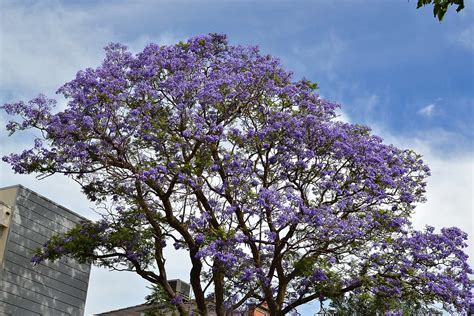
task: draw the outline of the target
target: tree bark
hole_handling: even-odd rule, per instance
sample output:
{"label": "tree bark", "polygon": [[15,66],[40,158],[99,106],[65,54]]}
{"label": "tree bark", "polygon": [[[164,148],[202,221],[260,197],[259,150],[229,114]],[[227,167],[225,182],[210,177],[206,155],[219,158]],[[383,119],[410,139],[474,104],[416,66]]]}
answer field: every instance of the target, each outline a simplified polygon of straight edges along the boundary
{"label": "tree bark", "polygon": [[214,291],[216,307],[216,312],[218,316],[225,316],[226,314],[226,310],[224,304],[224,274],[223,267],[216,261],[219,259],[215,259],[215,261],[213,267],[214,271],[213,276],[214,287]]}

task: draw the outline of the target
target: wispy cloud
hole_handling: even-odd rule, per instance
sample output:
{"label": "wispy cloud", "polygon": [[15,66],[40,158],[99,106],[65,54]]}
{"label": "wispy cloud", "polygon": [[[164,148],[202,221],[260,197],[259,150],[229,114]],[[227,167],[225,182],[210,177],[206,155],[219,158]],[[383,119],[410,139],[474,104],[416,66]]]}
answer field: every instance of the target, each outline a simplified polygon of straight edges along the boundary
{"label": "wispy cloud", "polygon": [[[443,149],[447,147],[441,144],[457,142],[458,134],[439,129],[416,133],[415,132],[410,136],[401,136],[388,129],[385,125],[374,122],[369,123],[375,135],[383,137],[385,143],[394,145],[403,149],[410,148],[423,155],[423,159],[431,169],[431,175],[427,180],[427,202],[418,205],[412,218],[415,228],[420,229],[428,225],[434,226],[438,230],[444,227],[458,227],[469,234],[467,253],[472,253],[474,249],[474,198],[472,194],[474,190],[474,157],[471,150],[464,148],[457,148],[448,152],[440,150],[440,142]],[[474,257],[470,257],[470,264],[474,267]],[[345,118],[349,121],[352,119],[345,114]]]}
{"label": "wispy cloud", "polygon": [[375,108],[380,101],[380,99],[379,95],[373,93],[361,97],[356,99],[354,103],[359,107],[363,109],[367,113],[371,113]]}
{"label": "wispy cloud", "polygon": [[[8,2],[2,6],[2,18],[0,30],[0,36],[3,48],[0,60],[0,76],[3,90],[15,91],[12,96],[16,98],[44,92],[52,93],[63,83],[73,78],[78,70],[98,63],[102,48],[109,41],[111,32],[106,27],[100,27],[92,22],[91,18],[86,12],[79,10],[67,10],[59,3],[46,1],[39,3],[20,3]],[[17,91],[21,91],[21,95],[16,95]]]}
{"label": "wispy cloud", "polygon": [[[175,43],[183,39],[176,36],[169,30],[163,30],[158,34],[143,33],[136,37],[124,39],[119,32],[108,24],[101,12],[102,6],[95,10],[89,7],[77,7],[73,9],[58,1],[48,0],[40,2],[22,2],[6,1],[1,5],[0,34],[0,41],[2,48],[0,56],[0,84],[5,102],[32,97],[39,93],[53,94],[62,84],[74,78],[77,71],[84,68],[97,66],[100,62],[104,55],[103,48],[110,42],[123,42],[129,46],[132,51],[137,52],[142,50],[144,46],[152,42],[163,44]],[[133,3],[123,3],[113,11],[120,16],[137,11]],[[116,21],[118,16],[108,17],[108,22]]]}
{"label": "wispy cloud", "polygon": [[177,43],[182,40],[185,40],[185,38],[181,38],[170,32],[164,32],[157,36],[152,36],[148,34],[143,34],[138,37],[132,41],[125,42],[132,52],[137,53],[143,50],[145,46],[151,43],[156,43],[160,45],[171,45]]}
{"label": "wispy cloud", "polygon": [[[456,155],[455,157],[443,158],[429,152],[425,152],[425,159],[431,169],[432,176],[428,178],[427,195],[427,202],[418,206],[416,209],[413,219],[415,226],[420,228],[427,224],[431,225],[439,229],[443,227],[450,227],[454,226],[459,227],[469,234],[469,239],[470,251],[472,253],[474,245],[473,217],[474,203],[472,192],[474,192],[473,178],[474,168],[474,160],[471,155]],[[474,258],[470,258],[471,265],[474,265]]]}
{"label": "wispy cloud", "polygon": [[432,117],[434,115],[435,109],[435,104],[430,104],[422,108],[418,111],[418,115],[419,114],[426,117]]}
{"label": "wispy cloud", "polygon": [[293,63],[295,63],[298,71],[304,73],[305,73],[309,63],[311,66],[311,71],[318,74],[320,76],[322,75],[327,77],[329,81],[334,81],[339,77],[340,65],[348,48],[348,43],[342,38],[334,32],[328,32],[327,36],[326,36],[319,41],[310,46],[294,46],[291,50],[294,55]]}
{"label": "wispy cloud", "polygon": [[[354,121],[353,122],[368,124],[366,123],[373,120],[382,121],[386,120],[385,114],[386,115],[383,111],[385,109],[384,106],[388,101],[387,95],[381,90],[381,94],[368,91],[359,91],[357,96],[353,96],[352,98],[345,97],[342,101],[342,110],[347,112],[347,114],[351,116]],[[352,91],[356,91],[361,88],[359,88],[355,85],[356,88],[352,88]]]}
{"label": "wispy cloud", "polygon": [[474,25],[471,26],[467,28],[459,34],[458,41],[460,43],[466,48],[472,51],[474,51]]}
{"label": "wispy cloud", "polygon": [[341,109],[337,109],[339,110],[336,110],[336,120],[339,121],[346,123],[351,123],[350,118],[346,112]]}

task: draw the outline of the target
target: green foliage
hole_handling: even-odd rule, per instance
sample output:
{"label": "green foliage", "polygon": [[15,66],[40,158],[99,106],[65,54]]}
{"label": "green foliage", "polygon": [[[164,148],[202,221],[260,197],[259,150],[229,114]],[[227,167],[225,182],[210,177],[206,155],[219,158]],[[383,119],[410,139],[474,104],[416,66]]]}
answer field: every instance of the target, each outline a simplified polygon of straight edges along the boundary
{"label": "green foliage", "polygon": [[464,9],[464,0],[418,0],[417,5],[417,9],[424,6],[428,5],[434,2],[433,13],[435,18],[438,18],[439,21],[443,21],[442,20],[447,11],[449,6],[452,5],[457,5],[456,12],[459,12]]}
{"label": "green foliage", "polygon": [[145,316],[158,316],[167,315],[169,311],[173,311],[176,309],[169,302],[169,298],[162,286],[158,284],[154,284],[153,286],[147,288],[151,290],[151,293],[145,297],[147,305],[153,306],[145,311]]}
{"label": "green foliage", "polygon": [[294,264],[294,268],[297,273],[295,273],[299,276],[301,276],[310,275],[314,270],[315,257],[303,257]]}

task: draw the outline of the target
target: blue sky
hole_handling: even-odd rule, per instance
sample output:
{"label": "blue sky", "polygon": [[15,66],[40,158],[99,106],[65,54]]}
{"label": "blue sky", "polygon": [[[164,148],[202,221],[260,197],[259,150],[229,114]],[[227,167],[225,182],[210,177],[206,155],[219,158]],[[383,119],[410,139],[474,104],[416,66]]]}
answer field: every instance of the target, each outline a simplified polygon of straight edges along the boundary
{"label": "blue sky", "polygon": [[[465,10],[458,14],[452,7],[441,24],[434,18],[430,7],[416,10],[416,0],[366,1],[146,1],[3,1],[0,5],[0,103],[29,99],[42,92],[52,95],[60,85],[72,78],[78,70],[98,64],[103,57],[102,49],[108,42],[122,42],[138,53],[149,42],[172,44],[198,34],[213,32],[226,33],[233,44],[259,45],[263,52],[279,57],[286,68],[293,71],[296,79],[305,77],[319,84],[321,96],[342,105],[341,117],[349,122],[368,124],[388,142],[402,147],[415,149],[424,155],[433,172],[428,184],[428,202],[419,206],[414,219],[416,225],[459,226],[473,235],[474,101],[474,6],[468,1]],[[140,303],[146,292],[145,283],[131,276],[95,269],[92,274],[86,312],[88,314]],[[0,165],[0,186],[21,183],[86,216],[96,216],[74,182],[60,177],[38,181],[32,176],[15,176],[5,164]],[[26,135],[10,138],[3,129],[0,133],[0,154],[20,150],[31,142]],[[171,267],[176,277],[185,277],[186,266],[177,264]],[[0,122],[3,126],[8,119],[2,112]],[[307,307],[301,314],[312,315],[311,307]],[[171,254],[174,259],[184,254]]]}

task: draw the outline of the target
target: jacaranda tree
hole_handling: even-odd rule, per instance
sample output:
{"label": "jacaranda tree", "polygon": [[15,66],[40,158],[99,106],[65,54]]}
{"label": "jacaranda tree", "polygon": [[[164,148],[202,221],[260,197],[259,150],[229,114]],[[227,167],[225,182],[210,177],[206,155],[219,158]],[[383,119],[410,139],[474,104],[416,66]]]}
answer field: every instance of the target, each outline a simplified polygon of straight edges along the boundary
{"label": "jacaranda tree", "polygon": [[67,256],[108,268],[134,271],[145,279],[160,286],[181,315],[186,315],[182,299],[168,284],[163,249],[168,246],[187,250],[192,267],[189,275],[199,315],[207,315],[206,296],[212,292],[219,316],[250,303],[267,303],[272,315],[283,315],[310,301],[348,297],[383,301],[387,310],[398,308],[405,301],[427,305],[440,301],[447,310],[464,311],[471,298],[470,268],[464,251],[467,235],[457,228],[413,230],[410,220],[415,204],[424,200],[425,182],[430,170],[415,152],[386,145],[366,127],[338,121],[335,112],[338,106],[322,99],[314,92],[316,85],[306,80],[294,81],[291,73],[283,70],[277,58],[260,54],[256,47],[230,46],[223,35],[209,34],[170,46],[150,45],[135,56],[119,43],[107,46],[105,61],[97,68],[84,70],[58,90],[68,101],[65,111],[52,112],[55,101],[42,95],[26,103],[4,104],[6,113],[23,118],[6,126],[12,132],[32,128],[42,132],[31,149],[4,157],[17,173],[35,173],[41,176],[64,174],[78,182],[89,200],[108,207],[101,221],[83,223],[66,234],[53,237],[32,259],[35,263]]}

